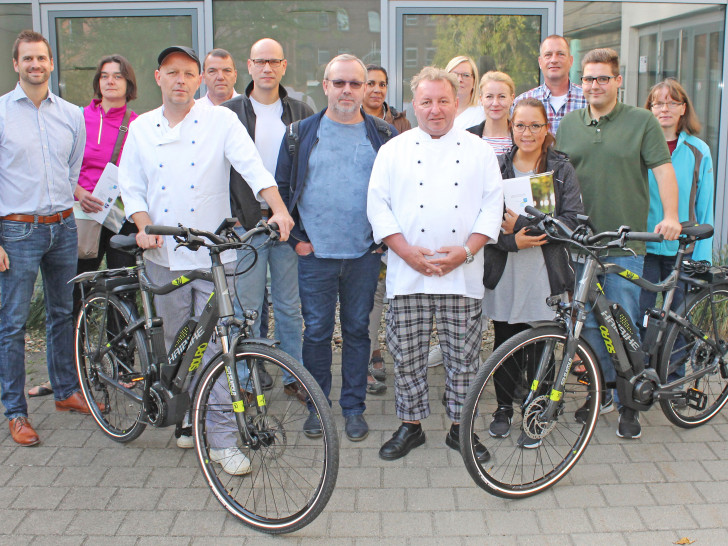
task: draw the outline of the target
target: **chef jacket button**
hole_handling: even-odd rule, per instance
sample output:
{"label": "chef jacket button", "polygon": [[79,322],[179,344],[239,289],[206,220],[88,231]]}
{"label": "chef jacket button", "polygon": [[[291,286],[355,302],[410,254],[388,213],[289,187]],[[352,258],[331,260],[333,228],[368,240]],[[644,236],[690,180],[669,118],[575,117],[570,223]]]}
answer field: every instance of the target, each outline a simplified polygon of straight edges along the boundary
{"label": "chef jacket button", "polygon": [[164,212],[167,213],[168,211],[168,209],[164,209]]}
{"label": "chef jacket button", "polygon": [[193,139],[191,143],[194,144],[195,144],[195,142]]}
{"label": "chef jacket button", "polygon": [[162,168],[163,166],[163,164],[159,164],[159,167]]}
{"label": "chef jacket button", "polygon": [[164,186],[162,186],[161,189],[164,190],[167,188]]}
{"label": "chef jacket button", "polygon": [[421,232],[424,232],[426,230],[422,229],[421,228]]}
{"label": "chef jacket button", "polygon": [[160,127],[160,124],[156,124],[157,127]]}
{"label": "chef jacket button", "polygon": [[197,124],[198,122],[198,120],[194,120],[194,123]]}
{"label": "chef jacket button", "polygon": [[193,189],[194,189],[194,185],[189,186]]}
{"label": "chef jacket button", "polygon": [[420,164],[422,163],[421,160],[418,160],[417,163]]}
{"label": "chef jacket button", "polygon": [[423,205],[420,205],[420,208],[423,208]]}
{"label": "chef jacket button", "polygon": [[196,164],[193,162],[191,162],[191,166],[194,166]]}
{"label": "chef jacket button", "polygon": [[423,182],[420,182],[419,185],[422,186],[423,184]]}
{"label": "chef jacket button", "polygon": [[454,229],[452,229],[452,232],[454,233],[457,231]]}
{"label": "chef jacket button", "polygon": [[455,208],[458,208],[458,205],[455,205]]}
{"label": "chef jacket button", "polygon": [[194,208],[189,209],[192,211],[190,212],[194,212]]}
{"label": "chef jacket button", "polygon": [[459,142],[457,142],[458,147],[461,143]]}
{"label": "chef jacket button", "polygon": [[456,164],[459,164],[459,160],[456,160]]}
{"label": "chef jacket button", "polygon": [[458,186],[458,182],[455,182],[454,185],[457,186]]}

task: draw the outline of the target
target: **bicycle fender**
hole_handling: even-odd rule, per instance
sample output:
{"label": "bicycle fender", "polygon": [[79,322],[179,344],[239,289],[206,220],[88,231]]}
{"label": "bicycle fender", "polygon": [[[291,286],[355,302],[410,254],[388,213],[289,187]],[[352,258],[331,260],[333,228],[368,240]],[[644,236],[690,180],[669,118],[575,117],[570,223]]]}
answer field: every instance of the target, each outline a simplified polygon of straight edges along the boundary
{"label": "bicycle fender", "polygon": [[277,347],[280,342],[275,339],[254,337],[250,338],[240,339],[237,344],[237,348],[248,344],[260,344],[265,345],[271,347]]}

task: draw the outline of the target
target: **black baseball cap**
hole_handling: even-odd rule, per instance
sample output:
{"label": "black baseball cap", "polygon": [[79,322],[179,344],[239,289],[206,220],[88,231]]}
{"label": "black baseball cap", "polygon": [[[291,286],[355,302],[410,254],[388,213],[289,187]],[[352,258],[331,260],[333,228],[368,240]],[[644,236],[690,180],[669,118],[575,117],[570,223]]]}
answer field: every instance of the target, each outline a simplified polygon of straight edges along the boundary
{"label": "black baseball cap", "polygon": [[198,56],[195,51],[191,48],[184,46],[170,46],[161,52],[158,57],[158,65],[161,66],[165,58],[170,54],[176,52],[180,52],[185,54],[195,61],[197,65],[199,70],[201,71],[201,64]]}

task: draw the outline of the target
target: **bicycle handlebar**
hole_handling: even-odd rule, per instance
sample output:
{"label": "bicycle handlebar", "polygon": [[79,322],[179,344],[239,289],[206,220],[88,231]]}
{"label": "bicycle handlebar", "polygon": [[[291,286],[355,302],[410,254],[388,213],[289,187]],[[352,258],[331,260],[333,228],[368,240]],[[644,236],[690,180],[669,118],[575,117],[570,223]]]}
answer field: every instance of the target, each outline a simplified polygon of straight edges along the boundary
{"label": "bicycle handlebar", "polygon": [[[219,234],[182,226],[149,225],[145,227],[145,233],[152,235],[157,235],[178,237],[184,239],[190,243],[194,237],[203,237],[207,239],[216,246],[223,245],[237,245],[250,239],[253,235],[264,232],[268,233],[271,239],[275,240],[279,239],[278,225],[274,223],[268,224],[262,219],[254,228],[248,231],[240,238],[234,235],[230,238]],[[223,222],[221,228],[225,227],[227,223]],[[195,243],[202,243],[199,239]],[[233,223],[227,222],[232,225]]]}
{"label": "bicycle handlebar", "polygon": [[651,232],[637,232],[622,228],[618,231],[612,231],[604,232],[592,235],[581,233],[576,233],[557,219],[542,212],[531,206],[525,206],[525,212],[533,216],[541,222],[554,226],[567,238],[579,243],[586,245],[592,245],[604,239],[611,239],[614,241],[632,241],[655,242],[662,242],[664,238],[662,234]]}

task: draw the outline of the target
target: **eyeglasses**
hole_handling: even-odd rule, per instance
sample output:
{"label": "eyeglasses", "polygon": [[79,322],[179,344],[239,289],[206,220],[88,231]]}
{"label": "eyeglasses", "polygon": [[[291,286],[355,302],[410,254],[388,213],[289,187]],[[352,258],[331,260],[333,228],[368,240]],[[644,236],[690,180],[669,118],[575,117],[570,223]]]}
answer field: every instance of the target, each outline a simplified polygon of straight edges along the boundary
{"label": "eyeglasses", "polygon": [[523,133],[527,128],[531,134],[539,133],[541,129],[547,126],[547,124],[542,124],[534,123],[530,125],[519,123],[513,125],[514,132],[519,133]]}
{"label": "eyeglasses", "polygon": [[465,73],[451,72],[457,76],[455,77],[461,78],[464,80],[468,80],[473,78],[473,74],[471,73]]}
{"label": "eyeglasses", "polygon": [[604,85],[608,84],[610,80],[619,77],[617,76],[595,76],[597,77],[589,76],[581,76],[581,80],[584,85],[592,85],[596,81],[600,85]]}
{"label": "eyeglasses", "polygon": [[344,88],[346,84],[349,84],[350,88],[354,90],[360,89],[366,82],[358,81],[340,80],[325,80],[332,84],[336,89]]}
{"label": "eyeglasses", "polygon": [[387,83],[383,81],[378,82],[373,80],[370,80],[365,83],[369,87],[376,87],[383,88],[381,89],[387,88]]}
{"label": "eyeglasses", "polygon": [[651,104],[651,109],[656,110],[662,110],[666,105],[670,109],[676,109],[685,103],[683,102],[672,101],[670,102],[656,102]]}
{"label": "eyeglasses", "polygon": [[261,68],[268,64],[269,64],[271,68],[278,68],[285,59],[248,59],[253,62],[256,67]]}

